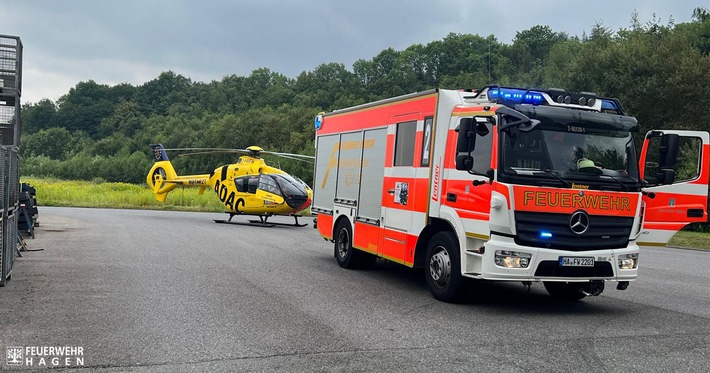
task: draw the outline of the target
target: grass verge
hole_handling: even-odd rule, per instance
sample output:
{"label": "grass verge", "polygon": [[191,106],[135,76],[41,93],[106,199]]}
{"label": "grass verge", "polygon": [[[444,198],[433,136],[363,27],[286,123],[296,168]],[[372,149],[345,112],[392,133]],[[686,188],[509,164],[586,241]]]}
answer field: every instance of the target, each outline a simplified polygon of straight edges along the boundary
{"label": "grass verge", "polygon": [[72,181],[26,177],[22,177],[21,182],[29,184],[36,188],[38,205],[43,206],[87,207],[108,208],[126,208],[193,211],[224,212],[224,207],[209,189],[202,195],[198,195],[198,188],[177,188],[169,194],[166,202],[157,202],[147,185],[138,185],[125,183],[107,182]]}
{"label": "grass verge", "polygon": [[668,245],[673,246],[696,248],[702,249],[710,251],[710,233],[698,232],[684,231],[680,231],[671,239]]}

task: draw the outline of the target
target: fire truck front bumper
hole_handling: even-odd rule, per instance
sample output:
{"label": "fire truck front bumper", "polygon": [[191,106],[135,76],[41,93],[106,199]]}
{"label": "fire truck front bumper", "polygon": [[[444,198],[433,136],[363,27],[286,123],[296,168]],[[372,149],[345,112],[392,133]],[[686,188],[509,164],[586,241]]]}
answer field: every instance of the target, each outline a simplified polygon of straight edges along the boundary
{"label": "fire truck front bumper", "polygon": [[462,267],[464,276],[479,279],[502,281],[536,281],[585,282],[593,280],[612,281],[634,281],[637,277],[638,269],[639,249],[635,242],[631,242],[624,248],[613,249],[578,251],[573,249],[565,250],[521,246],[516,244],[513,238],[509,237],[493,235],[489,241],[485,243],[483,250],[466,250],[463,259]]}

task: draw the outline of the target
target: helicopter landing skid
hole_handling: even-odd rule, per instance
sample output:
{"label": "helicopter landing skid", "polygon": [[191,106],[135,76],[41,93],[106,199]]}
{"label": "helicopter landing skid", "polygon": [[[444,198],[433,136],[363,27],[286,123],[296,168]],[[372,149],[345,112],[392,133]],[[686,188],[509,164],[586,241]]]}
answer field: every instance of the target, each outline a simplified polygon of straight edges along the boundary
{"label": "helicopter landing skid", "polygon": [[266,217],[260,216],[260,220],[249,220],[250,223],[255,224],[266,224],[273,225],[286,226],[303,227],[309,225],[307,224],[302,224],[298,222],[298,216],[294,215],[292,215],[296,221],[293,223],[267,222],[267,220],[269,216]]}
{"label": "helicopter landing skid", "polygon": [[212,220],[216,223],[225,224],[239,225],[256,226],[269,227],[273,227],[277,224],[271,223],[262,223],[256,220],[251,220],[248,222],[241,222],[228,220],[224,220],[214,219],[216,220]]}
{"label": "helicopter landing skid", "polygon": [[216,223],[228,224],[243,225],[259,226],[264,227],[273,227],[277,225],[284,226],[288,226],[303,227],[308,224],[302,224],[298,222],[298,216],[292,215],[296,221],[294,223],[290,223],[268,222],[268,218],[274,215],[254,215],[260,218],[258,220],[254,219],[247,222],[242,222],[232,221],[232,218],[237,215],[249,215],[247,214],[242,214],[228,213],[230,216],[228,220],[216,219],[213,221]]}

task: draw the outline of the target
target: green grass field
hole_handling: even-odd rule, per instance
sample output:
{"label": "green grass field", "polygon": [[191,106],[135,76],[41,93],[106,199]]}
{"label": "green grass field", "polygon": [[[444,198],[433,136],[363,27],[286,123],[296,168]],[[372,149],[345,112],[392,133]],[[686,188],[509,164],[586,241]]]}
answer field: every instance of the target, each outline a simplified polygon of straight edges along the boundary
{"label": "green grass field", "polygon": [[[223,212],[224,208],[211,190],[206,190],[203,195],[198,195],[198,188],[178,188],[170,193],[165,203],[157,202],[147,185],[137,185],[124,183],[104,182],[72,181],[23,177],[20,181],[31,184],[37,191],[37,201],[40,206],[58,206],[112,208],[153,209],[170,210],[217,212]],[[710,233],[681,231],[670,241],[669,246],[689,247],[710,250]]]}
{"label": "green grass field", "polygon": [[169,194],[166,202],[157,202],[147,185],[137,185],[124,183],[106,182],[71,181],[52,179],[45,179],[22,177],[21,182],[28,183],[37,189],[36,199],[39,206],[61,206],[84,207],[151,209],[192,211],[223,212],[224,208],[211,190],[206,190],[203,195],[198,195],[198,188],[177,188]]}
{"label": "green grass field", "polygon": [[701,249],[710,250],[710,233],[703,232],[699,232],[681,231],[676,234],[671,240],[668,245],[673,246],[695,248]]}

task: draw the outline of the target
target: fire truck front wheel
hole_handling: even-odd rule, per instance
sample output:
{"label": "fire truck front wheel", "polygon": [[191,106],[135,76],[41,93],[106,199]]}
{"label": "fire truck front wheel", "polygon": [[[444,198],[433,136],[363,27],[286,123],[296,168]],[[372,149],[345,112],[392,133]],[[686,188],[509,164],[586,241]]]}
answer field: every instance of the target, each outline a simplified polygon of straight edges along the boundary
{"label": "fire truck front wheel", "polygon": [[453,233],[449,232],[439,232],[433,236],[427,248],[426,255],[425,275],[428,287],[434,297],[439,300],[446,302],[455,302],[460,300],[464,283],[464,279],[461,274],[460,268],[459,249],[458,241]]}

